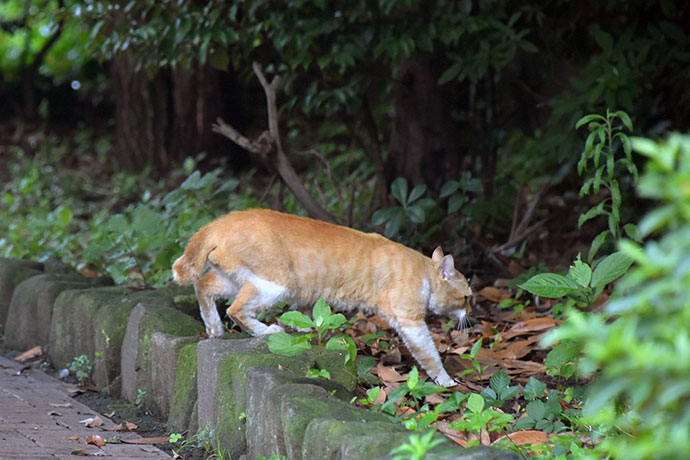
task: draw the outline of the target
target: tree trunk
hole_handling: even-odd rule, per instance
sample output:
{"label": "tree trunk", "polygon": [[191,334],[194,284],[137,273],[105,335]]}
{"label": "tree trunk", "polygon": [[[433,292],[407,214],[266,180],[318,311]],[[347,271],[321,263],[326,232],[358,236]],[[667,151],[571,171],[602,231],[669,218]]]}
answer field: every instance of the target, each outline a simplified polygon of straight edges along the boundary
{"label": "tree trunk", "polygon": [[405,177],[413,184],[426,184],[437,192],[446,181],[458,178],[461,156],[456,133],[457,129],[451,117],[452,103],[446,89],[437,84],[441,74],[440,68],[428,55],[419,55],[405,61],[400,65],[395,94],[395,117],[392,130],[386,169],[389,183],[397,177]]}
{"label": "tree trunk", "polygon": [[190,70],[181,68],[173,69],[160,69],[152,79],[142,70],[136,72],[134,56],[128,50],[115,57],[111,65],[111,71],[115,97],[116,142],[117,148],[116,167],[134,172],[149,168],[154,176],[161,175],[189,156],[193,156],[203,151],[221,153],[222,145],[210,131],[211,123],[222,113],[221,81],[220,72],[207,67]]}
{"label": "tree trunk", "polygon": [[153,172],[160,171],[169,165],[166,137],[168,127],[168,100],[169,79],[165,78],[164,71],[160,71],[152,80],[144,72],[135,70],[135,60],[132,52],[128,50],[115,56],[111,64],[111,73],[115,98],[116,145],[117,155],[115,159],[116,168],[138,173],[149,166]]}

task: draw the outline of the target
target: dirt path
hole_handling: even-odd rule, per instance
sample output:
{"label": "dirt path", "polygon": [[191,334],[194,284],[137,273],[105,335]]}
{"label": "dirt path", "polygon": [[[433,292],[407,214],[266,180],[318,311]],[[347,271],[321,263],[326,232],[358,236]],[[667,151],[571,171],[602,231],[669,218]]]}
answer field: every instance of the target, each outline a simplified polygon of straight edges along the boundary
{"label": "dirt path", "polygon": [[[106,431],[115,426],[113,422],[70,397],[62,382],[34,369],[23,369],[21,364],[0,356],[0,460],[10,460],[29,459],[35,460],[62,459],[82,459],[89,456],[131,460],[136,459],[170,459],[171,457],[153,446],[121,443],[107,443],[102,447],[86,444],[85,439],[92,435],[99,435],[105,439],[112,439],[116,436],[124,441],[140,438],[135,433]],[[98,416],[103,422],[102,427],[87,427],[84,420]]]}

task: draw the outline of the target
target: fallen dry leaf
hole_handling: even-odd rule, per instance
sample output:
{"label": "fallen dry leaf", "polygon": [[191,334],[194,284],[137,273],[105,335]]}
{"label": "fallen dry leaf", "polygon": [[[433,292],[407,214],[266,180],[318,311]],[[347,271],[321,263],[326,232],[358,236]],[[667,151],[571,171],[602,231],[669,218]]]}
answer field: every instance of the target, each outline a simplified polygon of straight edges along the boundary
{"label": "fallen dry leaf", "polygon": [[552,318],[548,317],[542,317],[540,318],[535,318],[519,322],[515,324],[506,332],[502,334],[505,341],[516,336],[527,334],[531,332],[541,331],[555,327],[557,322]]}
{"label": "fallen dry leaf", "polygon": [[77,449],[79,450],[75,450],[71,451],[71,455],[80,456],[95,456],[95,454],[83,449]]}
{"label": "fallen dry leaf", "polygon": [[70,396],[75,396],[73,395],[84,393],[86,390],[75,385],[63,384],[63,388],[68,392]]}
{"label": "fallen dry leaf", "polygon": [[437,429],[452,441],[457,444],[464,448],[468,447],[467,446],[467,439],[456,430],[450,428],[449,422],[444,421],[440,421],[435,424]]}
{"label": "fallen dry leaf", "polygon": [[105,417],[109,417],[109,418],[114,416],[116,412],[115,411],[112,411],[103,415],[107,416]]}
{"label": "fallen dry leaf", "polygon": [[511,298],[511,292],[490,286],[486,286],[479,291],[478,295],[491,302],[498,303],[507,298]]}
{"label": "fallen dry leaf", "polygon": [[153,447],[140,447],[141,450],[148,453],[154,453],[159,451],[157,448]]}
{"label": "fallen dry leaf", "polygon": [[100,447],[104,446],[106,442],[105,441],[100,435],[91,435],[86,438],[85,439],[85,443],[88,444],[95,445],[99,447]]}
{"label": "fallen dry leaf", "polygon": [[169,442],[170,438],[169,435],[165,437],[152,437],[148,438],[128,439],[124,439],[120,440],[124,443],[133,444],[156,444],[160,443]]}
{"label": "fallen dry leaf", "polygon": [[396,371],[393,367],[388,366],[384,366],[380,361],[376,368],[376,372],[379,378],[385,383],[394,383],[406,381],[407,377],[402,375]]}
{"label": "fallen dry leaf", "polygon": [[127,421],[125,423],[127,429],[131,431],[136,430],[138,427],[139,426],[131,422]]}
{"label": "fallen dry leaf", "polygon": [[80,422],[80,423],[84,423],[86,427],[98,427],[102,426],[103,422],[103,421],[99,416],[95,416],[95,417],[88,418],[81,421]]}
{"label": "fallen dry leaf", "polygon": [[523,431],[519,431],[505,435],[500,437],[494,442],[498,442],[498,441],[507,437],[516,445],[530,444],[533,445],[543,444],[548,442],[548,438],[547,434],[541,431],[531,430],[525,430]]}
{"label": "fallen dry leaf", "polygon": [[52,416],[62,416],[62,414],[61,413],[54,410],[52,410],[48,412],[47,415]]}
{"label": "fallen dry leaf", "polygon": [[172,452],[173,456],[173,459],[178,459],[182,458],[181,455],[179,455],[173,448]]}
{"label": "fallen dry leaf", "polygon": [[77,441],[79,440],[79,436],[78,435],[74,435],[70,437],[69,436],[68,440]]}
{"label": "fallen dry leaf", "polygon": [[125,431],[125,429],[122,423],[119,424],[109,428],[103,427],[102,428],[103,430],[108,431]]}
{"label": "fallen dry leaf", "polygon": [[16,357],[14,359],[21,362],[38,357],[42,355],[42,346],[38,345],[22,353]]}

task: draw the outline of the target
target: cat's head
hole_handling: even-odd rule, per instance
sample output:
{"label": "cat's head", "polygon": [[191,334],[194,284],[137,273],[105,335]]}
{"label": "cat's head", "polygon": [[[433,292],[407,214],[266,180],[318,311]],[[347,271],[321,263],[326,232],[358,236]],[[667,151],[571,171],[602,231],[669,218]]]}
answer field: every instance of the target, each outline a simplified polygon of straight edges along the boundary
{"label": "cat's head", "polygon": [[439,314],[455,318],[462,322],[469,312],[471,308],[468,297],[472,296],[472,290],[465,276],[455,269],[454,261],[451,254],[444,255],[441,247],[439,245],[434,251],[431,258],[434,265],[436,277],[430,305],[432,313]]}

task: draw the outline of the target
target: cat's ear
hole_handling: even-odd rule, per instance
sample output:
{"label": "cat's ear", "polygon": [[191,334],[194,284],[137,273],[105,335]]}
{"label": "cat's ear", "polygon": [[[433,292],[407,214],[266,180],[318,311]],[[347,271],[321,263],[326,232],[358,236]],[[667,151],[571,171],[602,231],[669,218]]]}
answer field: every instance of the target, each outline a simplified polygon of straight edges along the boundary
{"label": "cat's ear", "polygon": [[453,256],[449,254],[444,256],[441,260],[439,268],[439,276],[444,280],[448,280],[452,275],[455,271],[454,262]]}
{"label": "cat's ear", "polygon": [[438,246],[434,251],[432,255],[432,261],[439,263],[443,257],[443,252],[441,246]]}

